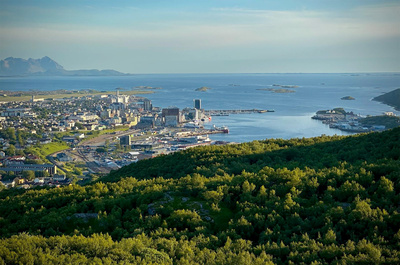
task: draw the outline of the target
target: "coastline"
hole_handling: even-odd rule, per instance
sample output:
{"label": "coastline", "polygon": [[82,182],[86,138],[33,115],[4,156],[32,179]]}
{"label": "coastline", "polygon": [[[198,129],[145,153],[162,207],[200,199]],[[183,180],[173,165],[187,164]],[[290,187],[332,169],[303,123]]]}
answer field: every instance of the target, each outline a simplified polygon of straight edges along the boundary
{"label": "coastline", "polygon": [[[236,142],[242,142],[272,138],[314,137],[322,134],[329,135],[337,134],[342,135],[350,134],[338,129],[332,129],[318,121],[310,119],[316,110],[341,106],[347,110],[362,115],[380,115],[384,112],[391,111],[400,116],[400,112],[384,104],[371,100],[371,98],[392,90],[392,86],[397,88],[400,81],[400,75],[386,74],[361,75],[356,78],[347,74],[146,74],[139,74],[134,76],[112,77],[64,77],[6,78],[0,79],[0,89],[7,91],[35,91],[39,89],[45,91],[56,90],[79,91],[83,89],[91,89],[105,93],[116,94],[115,87],[125,88],[119,92],[123,95],[133,87],[142,85],[164,88],[151,94],[141,95],[151,100],[153,105],[163,108],[174,106],[182,109],[193,104],[193,99],[200,98],[205,109],[273,109],[277,112],[266,115],[247,114],[224,116],[213,116],[212,123],[229,126],[230,130],[228,135],[212,135],[212,139]],[[283,94],[256,90],[274,84],[295,84],[302,88],[291,94]],[[205,86],[215,88],[204,93],[194,92],[194,88]],[[347,101],[339,100],[346,95],[351,95],[358,100]],[[43,98],[42,95],[34,98]],[[228,84],[237,84],[233,86]]]}
{"label": "coastline", "polygon": [[[67,93],[57,94],[57,90],[50,91],[35,91],[33,92],[21,91],[22,96],[8,96],[4,97],[4,96],[0,97],[0,102],[11,102],[15,101],[16,102],[29,101],[32,99],[32,95],[37,99],[48,99],[46,98],[57,99],[74,97],[95,96],[116,93],[113,91],[87,91],[83,90],[77,92],[71,91],[71,93]],[[124,95],[135,95],[152,94],[156,92],[154,91],[130,90],[132,91],[124,91]],[[6,91],[1,91],[0,94],[1,94]]]}

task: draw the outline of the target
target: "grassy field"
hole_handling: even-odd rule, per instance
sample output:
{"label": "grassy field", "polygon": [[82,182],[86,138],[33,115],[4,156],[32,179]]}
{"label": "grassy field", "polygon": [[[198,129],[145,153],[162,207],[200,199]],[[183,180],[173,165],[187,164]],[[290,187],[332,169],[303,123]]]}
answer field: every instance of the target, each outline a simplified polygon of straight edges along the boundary
{"label": "grassy field", "polygon": [[[102,91],[95,92],[91,92],[84,91],[80,92],[73,93],[57,94],[41,94],[35,95],[36,100],[37,99],[41,98],[46,99],[50,98],[53,99],[68,98],[73,97],[80,97],[93,95],[93,96],[97,95],[114,94],[114,92],[113,91],[101,92]],[[20,96],[16,96],[2,97],[0,98],[0,102],[24,101],[28,101],[31,100],[32,95],[31,95],[27,94]],[[127,91],[119,92],[123,95],[131,95],[148,94],[155,93],[152,91],[141,91],[133,90],[131,91]]]}
{"label": "grassy field", "polygon": [[42,158],[44,158],[49,155],[56,152],[68,149],[71,148],[64,142],[50,142],[52,143],[45,144],[40,147],[41,148],[34,147],[34,150],[41,154]]}
{"label": "grassy field", "polygon": [[125,131],[129,130],[129,126],[120,126],[114,129],[109,129],[98,131],[78,131],[85,134],[85,139],[81,141],[84,142],[99,136],[102,135],[106,134],[110,134],[114,132],[121,131]]}

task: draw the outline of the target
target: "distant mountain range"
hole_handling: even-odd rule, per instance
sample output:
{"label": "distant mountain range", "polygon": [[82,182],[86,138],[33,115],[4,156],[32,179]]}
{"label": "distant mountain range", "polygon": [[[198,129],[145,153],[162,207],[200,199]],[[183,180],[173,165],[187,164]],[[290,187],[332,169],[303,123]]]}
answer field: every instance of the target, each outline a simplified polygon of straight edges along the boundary
{"label": "distant mountain range", "polygon": [[34,59],[30,58],[27,60],[20,58],[16,58],[10,57],[0,61],[0,76],[66,76],[117,76],[130,75],[113,70],[99,70],[95,69],[87,70],[66,70],[59,64],[50,58],[46,56],[40,59]]}

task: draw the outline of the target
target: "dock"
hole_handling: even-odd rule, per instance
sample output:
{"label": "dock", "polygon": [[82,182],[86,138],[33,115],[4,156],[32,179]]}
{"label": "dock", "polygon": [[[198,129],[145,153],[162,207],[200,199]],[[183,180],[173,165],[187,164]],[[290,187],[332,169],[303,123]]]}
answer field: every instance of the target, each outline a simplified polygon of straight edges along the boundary
{"label": "dock", "polygon": [[215,134],[225,134],[230,132],[226,129],[225,130],[221,129],[211,130],[213,129],[199,129],[201,130],[189,131],[178,132],[177,131],[176,136],[181,137],[187,137],[204,135]]}
{"label": "dock", "polygon": [[234,110],[204,110],[204,114],[210,116],[228,116],[231,114],[246,114],[259,113],[274,112],[274,110],[270,110],[254,109],[238,109]]}

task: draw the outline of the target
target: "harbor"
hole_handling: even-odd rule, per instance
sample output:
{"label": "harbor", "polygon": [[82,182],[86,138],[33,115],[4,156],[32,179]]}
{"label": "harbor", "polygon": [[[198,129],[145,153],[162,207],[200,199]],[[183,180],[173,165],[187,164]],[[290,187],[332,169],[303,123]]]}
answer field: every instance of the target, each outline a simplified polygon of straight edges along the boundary
{"label": "harbor", "polygon": [[392,112],[386,112],[382,115],[376,116],[363,116],[355,114],[352,112],[347,112],[342,108],[336,108],[331,110],[322,110],[318,111],[315,115],[311,117],[312,119],[319,120],[333,129],[338,129],[342,131],[353,133],[361,133],[377,131],[382,131],[388,129],[393,128],[399,125],[399,118]]}

